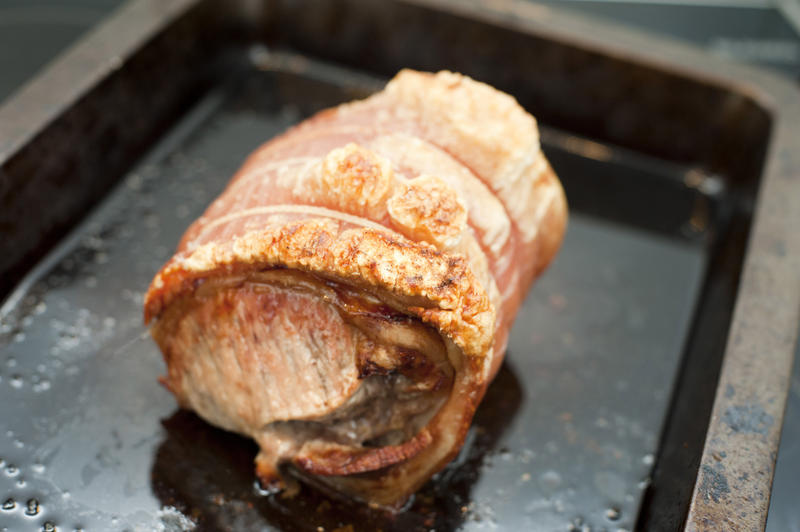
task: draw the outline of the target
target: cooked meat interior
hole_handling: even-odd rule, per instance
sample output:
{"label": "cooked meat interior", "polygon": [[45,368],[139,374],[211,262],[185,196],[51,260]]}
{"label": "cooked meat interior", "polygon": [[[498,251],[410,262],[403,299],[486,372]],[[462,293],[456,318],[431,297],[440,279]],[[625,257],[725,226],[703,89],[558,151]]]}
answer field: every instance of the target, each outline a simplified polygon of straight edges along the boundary
{"label": "cooked meat interior", "polygon": [[294,459],[294,464],[312,474],[345,475],[379,469],[408,458],[420,450],[414,438],[438,411],[450,393],[454,372],[441,337],[434,329],[369,295],[333,281],[290,270],[277,269],[206,282],[191,296],[171,304],[152,331],[166,358],[170,373],[163,383],[212,424],[253,437],[261,444],[260,473],[265,482],[280,482],[280,476],[269,467]]}

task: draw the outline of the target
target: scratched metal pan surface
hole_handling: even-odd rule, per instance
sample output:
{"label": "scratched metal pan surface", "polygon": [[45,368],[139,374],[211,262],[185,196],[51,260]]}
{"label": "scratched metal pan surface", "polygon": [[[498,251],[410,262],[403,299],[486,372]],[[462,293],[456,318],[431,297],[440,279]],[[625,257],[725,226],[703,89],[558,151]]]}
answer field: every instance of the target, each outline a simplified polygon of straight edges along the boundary
{"label": "scratched metal pan surface", "polygon": [[[125,7],[0,112],[0,169],[17,187],[0,190],[18,217],[0,213],[8,234],[3,250],[4,283],[17,282],[7,293],[0,325],[0,530],[620,530],[671,530],[683,526],[694,490],[703,501],[724,501],[739,489],[720,466],[700,465],[739,284],[773,118],[746,94],[568,42],[564,38],[517,27],[531,12],[521,12],[509,23],[509,11],[453,13],[454,4],[351,1],[311,11],[303,2],[244,3],[142,0]],[[261,143],[318,110],[376,91],[399,66],[458,69],[509,91],[540,118],[544,149],[565,186],[572,210],[567,238],[555,263],[530,292],[513,329],[506,361],[480,408],[461,456],[419,492],[406,512],[392,516],[326,498],[306,487],[292,499],[260,492],[253,475],[254,444],[181,411],[156,379],[165,368],[140,319],[143,292],[190,222],[219,194],[244,157]],[[731,411],[741,431],[766,437],[781,420],[754,407]],[[56,103],[45,89],[58,82],[64,89]],[[29,224],[18,224],[19,215],[41,213]],[[49,194],[26,193],[35,184]],[[705,484],[694,479],[708,467]]]}

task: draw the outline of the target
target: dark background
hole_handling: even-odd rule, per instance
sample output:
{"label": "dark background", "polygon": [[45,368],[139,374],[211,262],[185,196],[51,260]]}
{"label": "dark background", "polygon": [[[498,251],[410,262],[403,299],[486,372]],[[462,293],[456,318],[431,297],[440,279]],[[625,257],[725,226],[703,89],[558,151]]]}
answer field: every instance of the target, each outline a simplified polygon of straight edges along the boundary
{"label": "dark background", "polygon": [[[796,81],[800,81],[800,2],[793,0],[760,0],[633,2],[590,0],[546,0],[541,2],[559,9],[573,10],[589,16],[608,19],[649,32],[678,39],[705,48],[710,53],[730,59],[758,64],[778,72]],[[0,105],[10,102],[14,92],[39,71],[121,4],[122,0],[0,0]],[[800,433],[800,364],[796,364],[793,374],[767,527],[767,532],[800,532]]]}

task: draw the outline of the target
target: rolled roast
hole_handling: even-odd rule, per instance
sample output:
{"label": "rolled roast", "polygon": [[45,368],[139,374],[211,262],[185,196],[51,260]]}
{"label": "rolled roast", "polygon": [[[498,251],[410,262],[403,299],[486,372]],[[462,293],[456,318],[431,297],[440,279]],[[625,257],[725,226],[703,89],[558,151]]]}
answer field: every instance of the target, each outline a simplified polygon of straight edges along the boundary
{"label": "rolled roast", "polygon": [[503,358],[510,326],[529,286],[554,257],[565,231],[567,209],[562,187],[541,151],[536,122],[512,97],[454,72],[432,74],[403,70],[376,95],[320,113],[260,147],[247,160],[224,191],[188,229],[173,256],[155,276],[145,297],[144,314],[168,367],[162,381],[183,407],[194,411],[209,423],[253,438],[260,447],[255,470],[263,484],[279,489],[294,477],[374,505],[396,508],[459,452],[474,413]]}

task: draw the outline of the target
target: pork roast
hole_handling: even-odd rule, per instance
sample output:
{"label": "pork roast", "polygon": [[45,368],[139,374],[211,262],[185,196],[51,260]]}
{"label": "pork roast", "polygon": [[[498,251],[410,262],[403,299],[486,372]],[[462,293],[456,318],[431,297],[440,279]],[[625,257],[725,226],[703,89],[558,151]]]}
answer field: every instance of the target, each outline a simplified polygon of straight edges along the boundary
{"label": "pork roast", "polygon": [[263,483],[276,488],[286,486],[287,470],[317,485],[378,506],[397,507],[458,453],[476,408],[502,360],[513,318],[532,281],[550,263],[563,237],[567,214],[563,189],[540,149],[536,122],[512,97],[454,72],[431,74],[404,70],[375,96],[319,113],[254,151],[221,195],[186,232],[175,254],[154,278],[145,299],[145,317],[168,365],[163,382],[181,404],[215,425],[254,438],[260,447],[255,470]]}

